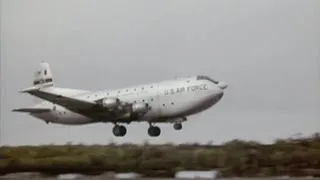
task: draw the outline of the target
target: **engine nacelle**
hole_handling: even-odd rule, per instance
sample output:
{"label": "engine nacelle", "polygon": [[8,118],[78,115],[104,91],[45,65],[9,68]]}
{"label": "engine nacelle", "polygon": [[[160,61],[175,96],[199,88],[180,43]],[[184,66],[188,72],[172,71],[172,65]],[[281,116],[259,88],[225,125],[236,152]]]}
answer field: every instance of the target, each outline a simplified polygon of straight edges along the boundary
{"label": "engine nacelle", "polygon": [[103,107],[108,108],[115,108],[119,106],[120,104],[120,102],[118,98],[107,98],[103,99],[101,103]]}
{"label": "engine nacelle", "polygon": [[140,113],[138,114],[142,113],[146,113],[148,111],[149,105],[146,103],[136,103],[132,105],[132,109],[134,113]]}

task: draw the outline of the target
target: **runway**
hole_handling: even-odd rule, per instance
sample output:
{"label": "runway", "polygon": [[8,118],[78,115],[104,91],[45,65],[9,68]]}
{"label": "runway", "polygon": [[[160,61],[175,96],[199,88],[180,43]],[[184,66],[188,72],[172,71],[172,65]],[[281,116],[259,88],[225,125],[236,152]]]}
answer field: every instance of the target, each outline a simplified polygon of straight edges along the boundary
{"label": "runway", "polygon": [[[79,177],[73,176],[66,176],[68,175],[53,177],[38,177],[33,174],[27,173],[19,173],[17,174],[11,174],[3,176],[0,176],[0,180],[51,180],[62,180],[66,179],[71,180],[69,179],[80,180],[98,180],[119,179],[126,179],[147,180],[192,180],[190,179],[197,180],[203,180],[205,179],[197,178],[147,178],[120,178],[110,177],[109,175],[89,176],[77,176]],[[213,179],[222,180],[286,180],[284,179],[293,180],[320,180],[320,177],[315,178],[313,177],[279,177],[251,178],[241,178],[236,177],[232,178],[215,178]]]}
{"label": "runway", "polygon": [[[288,177],[290,178],[217,178],[217,180],[282,180],[286,179],[291,180],[320,180],[320,178],[292,178]],[[58,180],[58,179],[59,178],[2,178],[0,177],[1,180]],[[114,179],[112,178],[102,178],[104,177],[96,178],[91,178],[88,177],[84,178],[77,178],[73,180],[103,180]],[[136,180],[176,180],[173,178],[139,178]],[[190,179],[178,179],[181,180],[192,180]],[[205,180],[203,179],[192,179],[195,180]],[[62,180],[63,179],[59,179],[60,180]]]}

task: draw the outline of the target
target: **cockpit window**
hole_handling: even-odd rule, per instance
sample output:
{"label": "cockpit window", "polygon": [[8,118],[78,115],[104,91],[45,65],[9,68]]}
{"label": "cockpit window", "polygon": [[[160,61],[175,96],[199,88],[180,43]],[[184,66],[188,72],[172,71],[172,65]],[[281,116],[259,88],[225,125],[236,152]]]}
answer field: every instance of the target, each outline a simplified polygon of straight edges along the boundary
{"label": "cockpit window", "polygon": [[205,76],[199,75],[198,77],[197,75],[197,80],[207,80],[213,82],[214,84],[218,84],[218,81],[214,80],[207,76]]}

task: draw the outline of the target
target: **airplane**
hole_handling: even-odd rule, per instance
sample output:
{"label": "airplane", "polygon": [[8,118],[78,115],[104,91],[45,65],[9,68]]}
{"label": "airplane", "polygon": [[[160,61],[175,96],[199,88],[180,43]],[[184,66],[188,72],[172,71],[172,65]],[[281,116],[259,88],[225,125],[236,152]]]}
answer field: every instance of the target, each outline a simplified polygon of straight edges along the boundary
{"label": "airplane", "polygon": [[220,101],[224,94],[224,90],[229,86],[225,82],[221,81],[217,81],[205,75],[199,75],[187,77],[183,77],[151,83],[116,89],[97,91],[82,90],[78,89],[62,88],[55,86],[49,63],[42,61],[34,76],[33,86],[19,91],[22,93],[27,93],[42,101],[29,108],[12,109],[15,112],[23,112],[28,114],[47,123],[52,123],[66,125],[81,125],[93,123],[113,123],[114,125],[112,132],[115,137],[122,137],[126,135],[127,130],[124,124],[129,124],[132,122],[149,122],[148,135],[155,138],[161,134],[161,129],[155,124],[160,123],[172,123],[175,130],[181,130],[183,122],[187,121],[187,117],[201,112],[208,109]]}

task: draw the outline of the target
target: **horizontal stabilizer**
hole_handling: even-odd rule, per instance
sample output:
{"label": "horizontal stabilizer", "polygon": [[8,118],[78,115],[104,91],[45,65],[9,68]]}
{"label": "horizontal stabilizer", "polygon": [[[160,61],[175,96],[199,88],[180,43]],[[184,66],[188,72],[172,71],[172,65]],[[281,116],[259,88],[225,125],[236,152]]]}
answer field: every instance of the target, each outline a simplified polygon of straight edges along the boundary
{"label": "horizontal stabilizer", "polygon": [[18,92],[24,93],[28,93],[34,91],[36,91],[40,89],[39,87],[38,87],[35,86],[31,87],[24,89]]}
{"label": "horizontal stabilizer", "polygon": [[46,108],[22,108],[18,109],[14,109],[11,111],[15,112],[19,112],[34,113],[39,113],[48,112],[52,109]]}

